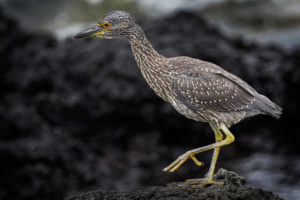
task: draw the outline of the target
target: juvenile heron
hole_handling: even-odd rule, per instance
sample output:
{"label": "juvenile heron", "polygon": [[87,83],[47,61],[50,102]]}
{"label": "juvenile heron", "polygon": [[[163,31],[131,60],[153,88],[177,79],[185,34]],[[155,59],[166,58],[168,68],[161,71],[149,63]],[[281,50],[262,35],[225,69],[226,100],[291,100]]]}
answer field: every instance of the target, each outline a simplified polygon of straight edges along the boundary
{"label": "juvenile heron", "polygon": [[[130,13],[123,11],[112,11],[105,15],[98,24],[90,28],[75,35],[73,39],[89,37],[108,38],[108,39],[122,37],[127,38],[131,46],[132,52],[144,78],[157,95],[169,103],[180,113],[186,117],[197,121],[209,123],[214,132],[216,142],[206,146],[190,150],[180,156],[162,171],[173,172],[189,159],[199,166],[204,165],[194,157],[198,153],[210,150],[214,150],[210,167],[206,176],[202,179],[193,179],[189,180],[183,185],[191,185],[194,187],[201,187],[208,184],[215,184],[222,185],[222,182],[213,181],[213,176],[218,155],[221,147],[232,143],[235,139],[233,135],[228,128],[232,125],[247,117],[253,116],[259,114],[265,114],[270,115],[276,118],[280,117],[282,109],[265,96],[260,94],[245,82],[236,76],[226,71],[217,65],[197,59],[182,56],[178,57],[167,58],[161,55],[152,47],[141,28]],[[226,137],[223,139],[222,131]]]}

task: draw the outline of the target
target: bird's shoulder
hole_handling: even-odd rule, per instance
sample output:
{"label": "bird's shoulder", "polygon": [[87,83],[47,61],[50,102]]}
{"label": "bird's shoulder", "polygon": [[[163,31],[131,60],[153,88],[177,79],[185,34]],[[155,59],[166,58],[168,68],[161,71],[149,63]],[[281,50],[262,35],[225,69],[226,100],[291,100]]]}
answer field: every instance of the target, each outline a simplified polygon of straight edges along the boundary
{"label": "bird's shoulder", "polygon": [[169,64],[172,65],[174,70],[182,71],[183,70],[191,69],[194,71],[200,71],[198,72],[205,71],[210,71],[219,70],[220,72],[225,71],[220,67],[212,63],[198,59],[185,56],[179,56],[177,57],[173,57],[168,59]]}

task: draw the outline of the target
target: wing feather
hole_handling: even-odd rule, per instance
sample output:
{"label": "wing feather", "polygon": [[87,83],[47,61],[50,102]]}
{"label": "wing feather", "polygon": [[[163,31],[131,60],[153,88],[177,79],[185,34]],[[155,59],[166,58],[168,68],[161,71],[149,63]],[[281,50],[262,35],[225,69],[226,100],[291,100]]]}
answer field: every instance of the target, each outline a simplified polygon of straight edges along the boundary
{"label": "wing feather", "polygon": [[242,86],[238,83],[239,79],[238,80],[232,79],[221,73],[205,72],[202,71],[197,68],[189,68],[186,70],[181,69],[182,71],[174,80],[172,84],[172,89],[176,95],[185,105],[191,109],[201,111],[205,110],[209,110],[223,112],[237,111],[242,110],[248,106],[248,105],[252,104],[255,98],[253,94]]}

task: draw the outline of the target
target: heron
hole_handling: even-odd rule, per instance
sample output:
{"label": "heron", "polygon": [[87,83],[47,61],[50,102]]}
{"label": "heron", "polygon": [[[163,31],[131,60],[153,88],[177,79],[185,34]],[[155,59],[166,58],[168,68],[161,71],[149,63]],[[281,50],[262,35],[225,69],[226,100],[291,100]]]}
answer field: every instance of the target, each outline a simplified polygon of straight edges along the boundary
{"label": "heron", "polygon": [[188,179],[182,186],[202,187],[206,185],[223,185],[224,183],[213,180],[214,173],[217,160],[221,147],[231,144],[235,139],[234,135],[230,132],[229,128],[245,118],[260,114],[265,114],[279,119],[282,112],[282,108],[274,103],[267,97],[257,92],[254,88],[238,77],[213,63],[185,56],[172,57],[168,58],[160,54],[153,48],[142,29],[135,20],[134,16],[125,11],[113,11],[104,15],[97,24],[75,35],[73,39],[92,37],[107,39],[116,38],[127,38],[130,44],[133,55],[142,74],[149,86],[153,89],[155,93],[165,101],[170,103],[179,113],[190,119],[208,123],[211,127],[215,135],[215,143],[190,150],[181,155],[173,162],[162,170],[166,172],[173,172],[189,159],[199,166],[204,165],[194,155],[213,149],[213,154],[209,170],[205,177],[200,179]]}

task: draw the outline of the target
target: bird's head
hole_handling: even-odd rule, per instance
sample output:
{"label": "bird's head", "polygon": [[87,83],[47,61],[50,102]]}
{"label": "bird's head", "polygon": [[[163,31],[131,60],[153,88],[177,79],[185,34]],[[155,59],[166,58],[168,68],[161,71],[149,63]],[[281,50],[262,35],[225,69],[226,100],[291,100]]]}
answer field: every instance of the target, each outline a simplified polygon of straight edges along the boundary
{"label": "bird's head", "polygon": [[77,34],[72,38],[75,39],[90,37],[95,37],[111,39],[112,38],[124,37],[128,36],[133,32],[135,24],[135,20],[133,16],[129,13],[124,11],[113,11],[108,13],[104,16],[102,18],[98,23],[98,24],[91,27]]}

